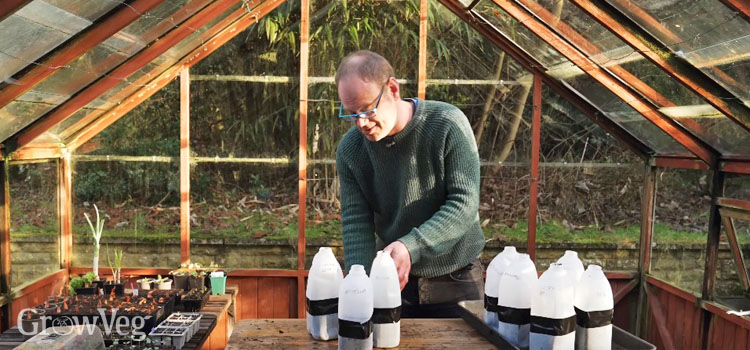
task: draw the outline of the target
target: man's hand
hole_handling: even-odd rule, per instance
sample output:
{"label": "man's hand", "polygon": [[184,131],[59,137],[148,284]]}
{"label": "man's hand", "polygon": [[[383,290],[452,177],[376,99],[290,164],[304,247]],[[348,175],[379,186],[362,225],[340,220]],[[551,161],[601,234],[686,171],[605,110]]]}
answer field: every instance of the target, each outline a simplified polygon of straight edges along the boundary
{"label": "man's hand", "polygon": [[411,259],[410,254],[406,246],[402,242],[398,241],[395,241],[390,244],[384,248],[384,252],[389,253],[394,261],[396,266],[399,280],[400,284],[400,289],[403,290],[408,281],[408,278],[411,267]]}

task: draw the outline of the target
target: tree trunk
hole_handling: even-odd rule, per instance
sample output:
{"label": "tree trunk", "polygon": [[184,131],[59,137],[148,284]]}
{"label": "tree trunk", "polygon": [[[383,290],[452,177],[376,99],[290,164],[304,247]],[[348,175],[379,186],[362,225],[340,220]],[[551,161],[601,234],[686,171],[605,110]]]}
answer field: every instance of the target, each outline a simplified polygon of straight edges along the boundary
{"label": "tree trunk", "polygon": [[[490,90],[487,96],[483,110],[482,115],[476,127],[475,137],[477,146],[481,146],[481,141],[486,124],[486,122],[494,104],[498,88],[498,85],[491,85]],[[496,70],[494,75],[493,80],[500,80],[503,65],[505,56],[505,52],[501,52],[497,59]]]}

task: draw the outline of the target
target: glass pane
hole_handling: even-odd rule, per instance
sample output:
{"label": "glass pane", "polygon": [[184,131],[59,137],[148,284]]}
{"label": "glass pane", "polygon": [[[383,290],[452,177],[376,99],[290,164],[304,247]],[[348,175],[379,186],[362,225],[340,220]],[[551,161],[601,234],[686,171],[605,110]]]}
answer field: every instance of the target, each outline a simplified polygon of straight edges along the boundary
{"label": "glass pane", "polygon": [[[419,3],[413,0],[394,2],[360,2],[356,4],[333,0],[319,0],[311,2],[310,54],[310,77],[326,79],[326,81],[309,85],[308,124],[308,157],[309,161],[307,177],[307,251],[306,267],[310,267],[312,258],[321,246],[332,246],[343,268],[344,262],[339,203],[339,188],[335,166],[336,148],[344,135],[353,125],[338,118],[340,103],[336,86],[333,82],[337,69],[342,59],[347,55],[361,49],[373,51],[389,60],[396,78],[403,82],[399,84],[401,97],[417,97],[417,52],[419,32]],[[257,35],[264,35],[260,26]],[[405,55],[404,51],[415,53]],[[395,42],[392,38],[402,38]]]}
{"label": "glass pane", "polygon": [[726,174],[725,179],[725,197],[736,199],[750,201],[750,176],[741,174]]}
{"label": "glass pane", "polygon": [[[298,6],[291,2],[284,2],[270,14],[260,19],[259,23],[252,25],[229,41],[213,53],[191,68],[192,81],[196,81],[200,75],[241,75],[262,78],[269,76],[281,76],[291,80],[298,79],[299,71],[298,41],[299,37],[299,27],[291,22],[295,19],[289,16],[293,13],[298,13]],[[298,94],[296,82],[279,84],[285,89],[293,90]],[[265,27],[273,27],[275,31],[266,31]],[[265,88],[271,88],[272,84],[267,84]],[[210,80],[212,76],[204,78]]]}
{"label": "glass pane", "polygon": [[90,118],[94,118],[104,113],[103,110],[96,109],[82,108],[64,121],[56,125],[50,130],[50,134],[59,135],[65,130],[71,126],[77,123],[82,119],[87,116]]}
{"label": "glass pane", "polygon": [[52,109],[54,105],[44,103],[17,101],[13,101],[1,109],[0,110],[0,140],[4,141],[28,125],[36,119],[36,117]]}
{"label": "glass pane", "polygon": [[24,67],[32,63],[40,57],[70,37],[70,35],[34,22],[17,14],[15,14],[0,22],[0,79],[9,83],[15,82],[10,77]]}
{"label": "glass pane", "polygon": [[59,226],[57,204],[57,162],[47,162],[24,164],[11,164],[9,177],[11,202],[11,287],[15,289],[19,287],[60,269],[59,251]]}
{"label": "glass pane", "polygon": [[[584,20],[590,17],[576,6],[569,4],[558,6],[561,2],[550,0],[542,0],[538,2],[542,6],[534,9],[541,18],[563,18],[555,23],[559,33],[579,48],[595,62],[609,69],[614,75],[622,77],[626,83],[641,81],[647,85],[645,96],[652,95],[651,101],[658,106],[694,113],[697,108],[714,110],[700,97],[670,77],[655,65],[633,50],[596,21]],[[746,140],[750,137],[750,133],[744,132],[738,125],[732,126],[721,116],[717,114],[719,121],[706,123],[706,119],[693,114],[675,120],[724,154],[733,154],[745,152],[750,145]],[[716,129],[714,124],[722,124],[723,129]],[[558,17],[552,13],[560,9],[560,16]],[[641,89],[637,84],[634,88]]]}
{"label": "glass pane", "polygon": [[710,172],[676,169],[659,169],[657,176],[657,190],[655,210],[654,230],[651,269],[653,275],[689,292],[700,294],[703,282],[707,227],[710,208],[710,190],[711,176]]}
{"label": "glass pane", "polygon": [[680,2],[653,2],[642,0],[624,2],[609,0],[611,4],[622,11],[657,38],[669,46],[675,52],[703,71],[745,101],[750,101],[748,67],[744,62],[750,53],[750,38],[746,35],[750,30],[750,24],[743,17],[720,2],[709,0],[697,0],[686,3]]}
{"label": "glass pane", "polygon": [[[117,1],[100,1],[92,2],[88,0],[43,0],[45,2],[65,10],[80,17],[84,18],[92,22],[100,17],[121,3]],[[35,0],[35,2],[41,2],[41,0]]]}
{"label": "glass pane", "polygon": [[37,0],[32,2],[18,10],[15,14],[37,24],[71,35],[78,32],[91,24],[92,22],[60,8],[49,4],[46,2]]}
{"label": "glass pane", "polygon": [[[93,205],[96,205],[105,221],[104,228],[100,243],[99,262],[99,274],[108,274],[107,248],[112,258],[115,248],[124,250],[123,267],[147,267],[176,268],[180,264],[179,175],[178,162],[160,163],[108,161],[91,161],[83,157],[74,157],[74,170],[73,179],[75,215],[73,219],[73,232],[74,236],[72,264],[76,267],[93,267],[94,250],[92,234],[83,213],[87,213],[94,221],[96,215]],[[113,152],[111,148],[105,151]]]}
{"label": "glass pane", "polygon": [[[418,47],[419,27],[419,3],[414,0],[391,2],[378,1],[362,2],[355,5],[343,1],[327,0],[311,1],[311,14],[321,14],[311,21],[310,40],[310,76],[334,77],[340,61],[348,54],[361,49],[366,49],[380,54],[390,61],[397,79],[416,79],[418,65],[416,51]],[[414,52],[414,55],[404,55],[403,52]],[[385,40],[384,38],[400,38],[400,40]]]}
{"label": "glass pane", "polygon": [[[199,163],[191,170],[191,260],[208,264],[213,261],[220,266],[232,269],[248,268],[297,269],[298,218],[297,213],[297,162],[279,165],[236,163],[228,161]],[[312,230],[308,225],[308,233]]]}
{"label": "glass pane", "polygon": [[[74,154],[75,172],[73,176],[74,200],[77,215],[74,219],[74,266],[91,267],[93,252],[89,230],[82,212],[93,214],[95,205],[107,215],[100,254],[100,267],[106,259],[105,242],[113,250],[118,247],[124,251],[124,267],[151,267],[176,268],[180,262],[179,163],[175,158],[179,155],[179,87],[177,82],[173,82],[131,111],[77,150],[89,154]],[[146,156],[145,159],[125,158],[121,156]],[[110,156],[103,158],[90,155]],[[161,159],[154,156],[166,156]]]}
{"label": "glass pane", "polygon": [[[158,67],[156,64],[151,63],[146,66],[122,81],[101,95],[95,100],[89,103],[84,109],[95,110],[101,108],[108,109],[113,107],[149,82],[160,74],[174,62],[171,58],[166,62],[163,54],[153,62],[162,62]],[[66,140],[77,132],[83,127],[93,121],[100,113],[93,114],[89,116],[80,115],[78,112],[69,118],[76,120],[73,122],[62,122],[68,126],[56,128],[56,133],[60,139]]]}
{"label": "glass pane", "polygon": [[575,163],[594,163],[614,167],[626,167],[643,163],[639,157],[625,148],[624,144],[596,124],[587,116],[569,102],[543,84],[542,95],[542,123],[540,139],[540,158],[542,162]]}
{"label": "glass pane", "polygon": [[[508,15],[499,7],[491,2],[487,1],[479,4],[475,9],[497,27],[548,68],[548,74],[563,80],[604,111],[613,119],[659,153],[666,153],[689,154],[687,150],[662,131],[643,117],[635,114],[633,109],[602,86],[595,80],[584,74],[568,60],[558,54],[555,50]],[[623,113],[631,116],[623,120]],[[606,40],[599,41],[606,44]]]}
{"label": "glass pane", "polygon": [[208,30],[244,5],[241,3],[237,3],[221,14],[222,15],[217,16],[205,25],[199,28],[189,35],[189,36],[178,43],[165,52],[166,55],[179,60],[180,59],[191,51],[210,39],[216,33],[210,33]]}
{"label": "glass pane", "polygon": [[[743,309],[747,307],[748,301],[739,276],[740,271],[738,265],[734,259],[733,251],[726,245],[722,242],[719,249],[719,263],[717,264],[716,287],[716,293],[722,303],[731,306],[735,309]],[[740,248],[743,253],[743,262],[746,268],[750,263],[747,253],[750,248],[750,221],[742,219],[732,219],[733,226],[736,238]],[[729,236],[726,227],[722,224],[722,241]]]}
{"label": "glass pane", "polygon": [[[148,44],[172,28],[178,25],[208,2],[205,0],[175,0],[173,1],[165,1],[160,4],[123,29],[121,33],[127,37],[131,38],[138,42]],[[189,1],[192,5],[184,11],[176,12],[184,7]],[[200,6],[192,6],[196,4]]]}
{"label": "glass pane", "polygon": [[569,62],[549,45],[524,26],[518,23],[513,17],[508,15],[498,6],[491,1],[482,1],[473,9],[502,32],[509,38],[523,48],[546,67],[551,67],[557,64]]}
{"label": "glass pane", "polygon": [[43,81],[35,87],[35,90],[67,96],[71,95],[78,91],[93,81],[97,79],[128,58],[126,55],[107,46],[102,43],[98,45],[73,61],[55,74]]}

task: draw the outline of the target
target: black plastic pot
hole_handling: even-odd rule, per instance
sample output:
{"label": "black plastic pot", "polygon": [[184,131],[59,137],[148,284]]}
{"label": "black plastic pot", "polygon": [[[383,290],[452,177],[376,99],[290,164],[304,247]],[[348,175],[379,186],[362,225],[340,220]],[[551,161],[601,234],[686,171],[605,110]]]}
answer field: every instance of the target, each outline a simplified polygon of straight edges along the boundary
{"label": "black plastic pot", "polygon": [[98,290],[98,288],[94,287],[83,287],[79,288],[75,288],[75,293],[79,295],[96,295]]}
{"label": "black plastic pot", "polygon": [[105,295],[107,295],[111,294],[113,289],[114,289],[115,296],[116,295],[124,295],[124,284],[122,283],[105,283],[104,286],[104,291]]}
{"label": "black plastic pot", "polygon": [[206,287],[205,276],[198,276],[200,277],[193,276],[189,276],[188,281],[188,288],[191,289],[201,289],[205,287],[205,285]]}
{"label": "black plastic pot", "polygon": [[174,282],[173,287],[173,289],[181,290],[185,290],[188,289],[188,284],[189,276],[187,275],[173,275]]}

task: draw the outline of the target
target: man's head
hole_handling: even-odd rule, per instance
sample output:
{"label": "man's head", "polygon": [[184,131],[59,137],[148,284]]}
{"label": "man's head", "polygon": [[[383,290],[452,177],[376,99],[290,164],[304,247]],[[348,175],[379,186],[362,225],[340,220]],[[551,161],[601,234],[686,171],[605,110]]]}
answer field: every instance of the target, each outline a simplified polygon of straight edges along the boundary
{"label": "man's head", "polygon": [[342,114],[357,114],[375,109],[375,114],[360,115],[354,122],[357,127],[369,141],[380,141],[385,137],[397,133],[394,127],[397,123],[397,103],[400,99],[399,85],[394,76],[393,69],[387,60],[378,54],[369,51],[363,50],[352,53],[345,57],[340,64],[335,78],[343,110]]}

